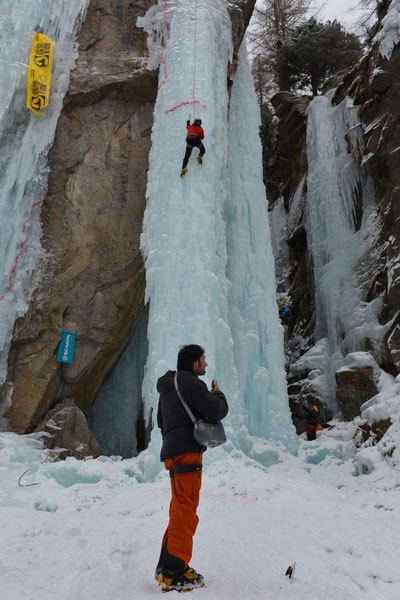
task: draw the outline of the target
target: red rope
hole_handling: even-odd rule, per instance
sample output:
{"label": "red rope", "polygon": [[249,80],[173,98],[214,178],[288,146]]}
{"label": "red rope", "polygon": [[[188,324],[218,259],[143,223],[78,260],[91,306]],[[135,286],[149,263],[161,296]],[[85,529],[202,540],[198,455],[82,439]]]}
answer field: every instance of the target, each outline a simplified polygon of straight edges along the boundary
{"label": "red rope", "polygon": [[35,202],[32,204],[28,215],[23,223],[22,229],[23,239],[19,246],[19,249],[14,260],[13,266],[11,270],[8,278],[8,282],[6,292],[0,297],[0,301],[3,301],[5,298],[7,293],[11,290],[13,282],[17,269],[19,261],[24,251],[24,248],[30,238],[26,231],[28,223],[32,215],[34,209],[42,205],[42,200]]}
{"label": "red rope", "polygon": [[166,115],[167,114],[175,111],[180,108],[184,106],[190,105],[191,106],[195,104],[196,104],[200,105],[201,108],[207,108],[207,106],[205,105],[201,105],[199,101],[197,100],[192,100],[190,101],[185,101],[169,109],[165,110]]}

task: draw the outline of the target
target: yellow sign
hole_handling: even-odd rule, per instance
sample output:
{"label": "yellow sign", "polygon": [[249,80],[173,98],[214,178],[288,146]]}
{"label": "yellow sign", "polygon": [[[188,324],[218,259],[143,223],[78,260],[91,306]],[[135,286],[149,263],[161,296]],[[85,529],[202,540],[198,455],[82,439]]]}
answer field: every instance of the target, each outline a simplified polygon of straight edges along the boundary
{"label": "yellow sign", "polygon": [[41,110],[47,106],[49,98],[52,67],[52,54],[54,45],[54,41],[43,34],[36,32],[32,44],[29,58],[27,84],[27,99],[26,104],[28,108],[40,116]]}

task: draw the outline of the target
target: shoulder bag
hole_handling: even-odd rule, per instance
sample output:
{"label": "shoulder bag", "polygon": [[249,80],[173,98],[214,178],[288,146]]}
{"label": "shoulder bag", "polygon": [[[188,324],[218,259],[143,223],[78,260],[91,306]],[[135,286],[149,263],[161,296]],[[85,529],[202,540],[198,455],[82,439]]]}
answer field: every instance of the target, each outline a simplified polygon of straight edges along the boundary
{"label": "shoulder bag", "polygon": [[174,383],[176,392],[183,405],[194,425],[194,429],[193,433],[196,440],[199,444],[208,447],[213,448],[223,444],[226,442],[226,437],[223,425],[220,421],[213,423],[201,419],[196,420],[192,412],[179,391],[177,377],[177,371],[174,378]]}

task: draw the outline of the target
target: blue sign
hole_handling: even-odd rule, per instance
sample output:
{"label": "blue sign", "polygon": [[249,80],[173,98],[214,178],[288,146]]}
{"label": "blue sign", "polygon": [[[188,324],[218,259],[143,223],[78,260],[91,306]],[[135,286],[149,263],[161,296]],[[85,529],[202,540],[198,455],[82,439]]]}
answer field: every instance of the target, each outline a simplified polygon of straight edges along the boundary
{"label": "blue sign", "polygon": [[76,334],[71,332],[62,332],[62,335],[58,351],[57,358],[57,362],[60,362],[68,364],[72,363],[74,352]]}

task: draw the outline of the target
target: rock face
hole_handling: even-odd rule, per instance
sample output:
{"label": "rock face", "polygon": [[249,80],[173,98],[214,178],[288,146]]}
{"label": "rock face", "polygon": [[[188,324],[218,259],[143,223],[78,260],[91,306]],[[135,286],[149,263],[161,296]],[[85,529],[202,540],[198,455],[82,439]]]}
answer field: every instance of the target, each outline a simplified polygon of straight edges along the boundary
{"label": "rock face", "polygon": [[[2,390],[3,397],[10,397],[11,405],[5,416],[11,429],[20,433],[33,431],[50,409],[67,397],[86,415],[105,377],[111,372],[147,309],[144,302],[145,274],[139,245],[144,209],[154,104],[157,92],[158,72],[143,69],[143,58],[147,55],[146,34],[136,26],[137,17],[143,16],[154,2],[123,0],[91,0],[78,38],[79,55],[49,157],[50,171],[47,194],[42,213],[43,243],[48,259],[43,271],[41,287],[36,290],[27,315],[16,323],[9,359],[8,379]],[[230,3],[235,50],[239,48],[256,0],[238,0]],[[56,362],[57,349],[62,331],[76,332],[75,358],[71,366]],[[227,64],[227,73],[233,69]]]}
{"label": "rock face", "polygon": [[64,459],[69,456],[82,459],[90,455],[94,457],[100,456],[102,451],[96,440],[90,432],[84,413],[76,406],[74,402],[69,399],[60,403],[53,409],[47,413],[45,421],[39,424],[36,430],[42,434],[44,445],[50,449],[50,459],[55,460]]}
{"label": "rock face", "polygon": [[342,369],[336,372],[335,376],[336,380],[336,399],[345,421],[350,421],[360,415],[360,409],[363,404],[377,393],[378,391],[374,381],[374,377],[373,368],[369,366],[363,368],[357,367],[350,369]]}
{"label": "rock face", "polygon": [[400,81],[400,47],[398,46],[393,52],[389,60],[379,54],[378,47],[374,48],[370,58],[370,63],[362,75],[362,79],[355,91],[355,97],[361,101],[360,114],[366,125],[365,133],[366,155],[371,158],[366,162],[366,166],[374,180],[377,194],[381,226],[379,244],[380,268],[371,284],[370,296],[376,296],[379,292],[384,292],[384,302],[381,313],[381,323],[390,323],[385,340],[387,354],[383,366],[389,371],[396,374],[400,371],[400,317],[398,309],[400,302],[400,231],[398,225],[400,214],[400,113],[399,101]]}
{"label": "rock face", "polygon": [[[289,92],[282,91],[277,94],[270,100],[280,121],[275,143],[276,158],[272,167],[272,178],[277,183],[269,199],[271,207],[279,196],[283,197],[284,205],[288,215],[286,233],[286,241],[288,245],[290,266],[287,270],[286,281],[281,282],[282,287],[288,290],[291,300],[292,311],[296,316],[296,330],[295,335],[300,336],[302,340],[308,340],[307,347],[312,346],[314,339],[314,296],[313,275],[308,256],[307,239],[305,220],[306,195],[307,191],[305,174],[307,169],[306,144],[307,108],[312,98],[308,96],[299,97]],[[278,287],[282,276],[277,273]]]}
{"label": "rock face", "polygon": [[400,213],[400,129],[399,125],[400,109],[398,100],[400,87],[400,48],[398,43],[388,57],[381,54],[380,37],[382,26],[382,20],[391,4],[386,0],[378,6],[380,19],[375,27],[375,40],[370,51],[356,67],[341,81],[336,90],[334,101],[339,102],[346,93],[351,95],[358,106],[360,117],[364,125],[365,154],[363,164],[374,181],[379,213],[380,225],[379,243],[375,253],[379,258],[375,276],[370,285],[370,299],[383,294],[384,300],[380,316],[381,323],[389,324],[385,340],[385,348],[380,361],[385,369],[394,374],[400,372],[400,317],[398,310],[400,299],[400,234],[398,224]]}
{"label": "rock face", "polygon": [[287,209],[289,200],[293,194],[305,172],[306,166],[305,143],[307,118],[306,113],[308,105],[312,98],[311,96],[303,96],[299,97],[287,91],[280,91],[271,98],[271,103],[279,120],[279,127],[275,141],[276,157],[272,169],[272,179],[277,182],[277,188],[269,200],[272,204],[278,195],[283,195]]}
{"label": "rock face", "polygon": [[[133,9],[129,1],[115,3],[105,0],[91,2],[79,36],[80,53],[49,157],[50,172],[47,196],[42,213],[43,243],[48,259],[41,288],[37,290],[29,311],[16,325],[9,361],[9,380],[13,386],[12,404],[6,416],[13,429],[19,432],[31,431],[56,402],[71,395],[77,405],[86,412],[105,377],[127,343],[144,311],[144,275],[139,243],[145,200],[146,175],[154,99],[156,95],[157,72],[142,74],[140,58],[145,46],[144,33],[135,28],[136,18],[143,10],[138,2]],[[77,332],[77,341],[73,365],[62,365],[54,360],[62,331]]]}

